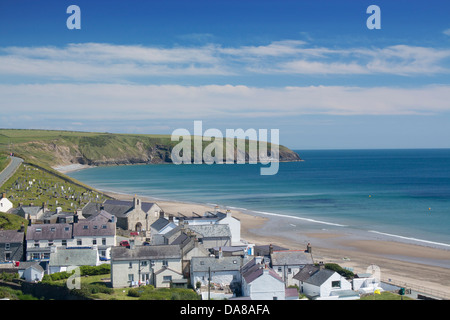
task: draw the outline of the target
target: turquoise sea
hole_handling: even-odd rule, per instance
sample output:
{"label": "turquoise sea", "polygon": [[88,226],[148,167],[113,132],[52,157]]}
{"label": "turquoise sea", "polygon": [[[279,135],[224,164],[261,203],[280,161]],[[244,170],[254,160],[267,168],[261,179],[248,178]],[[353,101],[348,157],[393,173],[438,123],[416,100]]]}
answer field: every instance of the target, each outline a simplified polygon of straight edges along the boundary
{"label": "turquoise sea", "polygon": [[373,233],[387,234],[391,236],[416,239],[420,241],[450,246],[450,149],[425,149],[403,150],[295,150],[304,161],[280,163],[278,174],[271,176],[261,176],[259,164],[224,164],[202,165],[190,164],[176,165],[172,164],[96,167],[69,173],[73,177],[98,189],[163,199],[212,204],[245,209],[261,213],[293,216],[331,225],[344,226]]}

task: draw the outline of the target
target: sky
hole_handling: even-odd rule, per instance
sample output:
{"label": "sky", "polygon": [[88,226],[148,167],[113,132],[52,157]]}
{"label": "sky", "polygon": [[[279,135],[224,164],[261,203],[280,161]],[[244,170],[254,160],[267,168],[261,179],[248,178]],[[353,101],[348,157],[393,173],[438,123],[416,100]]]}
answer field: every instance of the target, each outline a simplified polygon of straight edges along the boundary
{"label": "sky", "polygon": [[[192,132],[194,121],[203,121],[203,129],[216,128],[225,133],[226,129],[278,129],[280,143],[293,149],[445,148],[450,148],[450,4],[446,1],[422,1],[258,0],[167,0],[163,1],[1,0],[0,6],[0,128],[67,130],[125,133],[171,134],[175,129],[184,128]],[[366,10],[372,5],[378,5],[380,29],[368,28],[375,12]],[[75,4],[80,10],[79,19],[73,20],[75,13],[67,8]],[[68,24],[79,22],[80,29],[69,29]]]}

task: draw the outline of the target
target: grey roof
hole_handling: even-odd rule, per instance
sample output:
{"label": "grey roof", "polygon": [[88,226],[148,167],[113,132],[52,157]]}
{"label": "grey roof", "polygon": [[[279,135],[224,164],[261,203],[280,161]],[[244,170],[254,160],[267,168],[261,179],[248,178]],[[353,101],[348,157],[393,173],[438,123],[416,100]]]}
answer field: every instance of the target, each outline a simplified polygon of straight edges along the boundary
{"label": "grey roof", "polygon": [[111,222],[107,222],[95,220],[94,221],[88,220],[79,220],[78,222],[73,224],[73,237],[80,236],[114,236],[116,231],[116,224]]}
{"label": "grey roof", "polygon": [[191,230],[204,238],[230,237],[231,237],[231,232],[228,225],[220,224],[211,224],[207,225],[187,225],[186,228]]}
{"label": "grey roof", "polygon": [[[88,217],[94,214],[98,211],[102,210],[102,209],[119,218],[123,218],[127,216],[129,212],[133,211],[134,207],[134,201],[121,200],[109,199],[102,204],[98,203],[90,202],[83,207],[82,212],[84,216]],[[141,208],[143,211],[148,213],[149,211],[156,203],[146,202],[141,202]]]}
{"label": "grey roof", "polygon": [[170,223],[171,222],[167,219],[162,217],[159,217],[152,225],[151,223],[151,228],[152,228],[159,232],[160,230]]}
{"label": "grey roof", "polygon": [[118,260],[140,260],[138,259],[146,260],[173,259],[181,258],[181,250],[179,245],[162,245],[140,246],[136,245],[134,248],[130,248],[118,246],[111,247],[111,261]]}
{"label": "grey roof", "polygon": [[36,216],[42,210],[42,206],[21,206],[18,211],[22,211],[24,212],[26,216],[25,217],[29,216],[28,215],[32,216]]}
{"label": "grey roof", "polygon": [[310,277],[320,269],[318,266],[307,264],[309,265],[305,265],[293,278],[300,281],[304,281],[303,282],[310,278]]}
{"label": "grey roof", "polygon": [[31,267],[36,269],[36,270],[40,272],[44,272],[44,270],[38,261],[21,261],[19,264],[18,270],[23,270],[27,269]]}
{"label": "grey roof", "polygon": [[329,269],[321,269],[306,280],[304,282],[317,286],[319,286],[321,285],[333,275],[336,272]]}
{"label": "grey roof", "polygon": [[72,225],[67,223],[57,223],[55,224],[35,224],[28,226],[27,231],[26,240],[46,240],[67,239],[72,239]]}
{"label": "grey roof", "polygon": [[106,222],[111,221],[114,219],[114,216],[105,210],[98,210],[93,214],[86,218],[86,220],[91,221],[102,221]]}
{"label": "grey roof", "polygon": [[308,253],[302,250],[284,250],[282,251],[274,251],[271,255],[271,259],[272,265],[299,265],[314,264],[310,253]]}
{"label": "grey roof", "polygon": [[272,247],[274,251],[289,250],[288,248],[281,247],[276,245],[255,245],[254,248],[255,255],[265,256],[269,255],[270,251],[270,246],[272,246]]}
{"label": "grey roof", "polygon": [[282,278],[272,269],[265,265],[266,264],[257,263],[255,258],[248,263],[243,267],[242,271],[242,275],[247,283],[250,283],[257,279],[261,276],[266,272],[271,276],[276,279],[282,282],[283,282]]}
{"label": "grey roof", "polygon": [[22,243],[24,240],[24,232],[22,232],[15,230],[0,230],[0,243]]}
{"label": "grey roof", "polygon": [[248,258],[243,258],[238,256],[230,257],[220,257],[222,258],[210,257],[191,257],[191,267],[193,272],[207,272],[210,270],[211,272],[224,271],[239,271],[241,267],[244,263],[248,261]]}
{"label": "grey roof", "polygon": [[49,266],[84,266],[82,265],[94,266],[98,263],[98,253],[97,249],[93,248],[70,248],[58,247],[56,252],[51,252],[49,262]]}

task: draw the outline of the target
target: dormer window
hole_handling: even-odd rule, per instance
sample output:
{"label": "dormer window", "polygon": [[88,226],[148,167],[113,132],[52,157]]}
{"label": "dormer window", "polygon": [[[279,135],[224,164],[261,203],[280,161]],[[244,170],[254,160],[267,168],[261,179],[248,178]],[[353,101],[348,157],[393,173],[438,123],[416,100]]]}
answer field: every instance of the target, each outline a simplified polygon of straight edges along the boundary
{"label": "dormer window", "polygon": [[84,230],[87,230],[88,228],[87,224],[86,226],[85,224],[83,227]]}

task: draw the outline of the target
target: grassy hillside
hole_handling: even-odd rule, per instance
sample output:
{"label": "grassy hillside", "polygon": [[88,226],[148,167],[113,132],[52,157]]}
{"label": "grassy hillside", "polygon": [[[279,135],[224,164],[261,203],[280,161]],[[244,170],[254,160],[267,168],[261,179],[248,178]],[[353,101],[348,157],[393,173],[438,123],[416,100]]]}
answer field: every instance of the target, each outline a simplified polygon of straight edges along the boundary
{"label": "grassy hillside", "polygon": [[[76,163],[82,164],[103,165],[146,163],[160,163],[171,162],[171,150],[179,141],[171,141],[171,135],[120,134],[85,132],[40,130],[6,129],[0,129],[0,154],[7,154],[11,152],[27,161],[46,166],[47,168],[59,165],[66,165]],[[301,160],[297,154],[284,146],[280,146],[280,161],[296,161]],[[204,148],[211,142],[203,142]],[[235,139],[234,144],[236,149],[237,142]]]}

